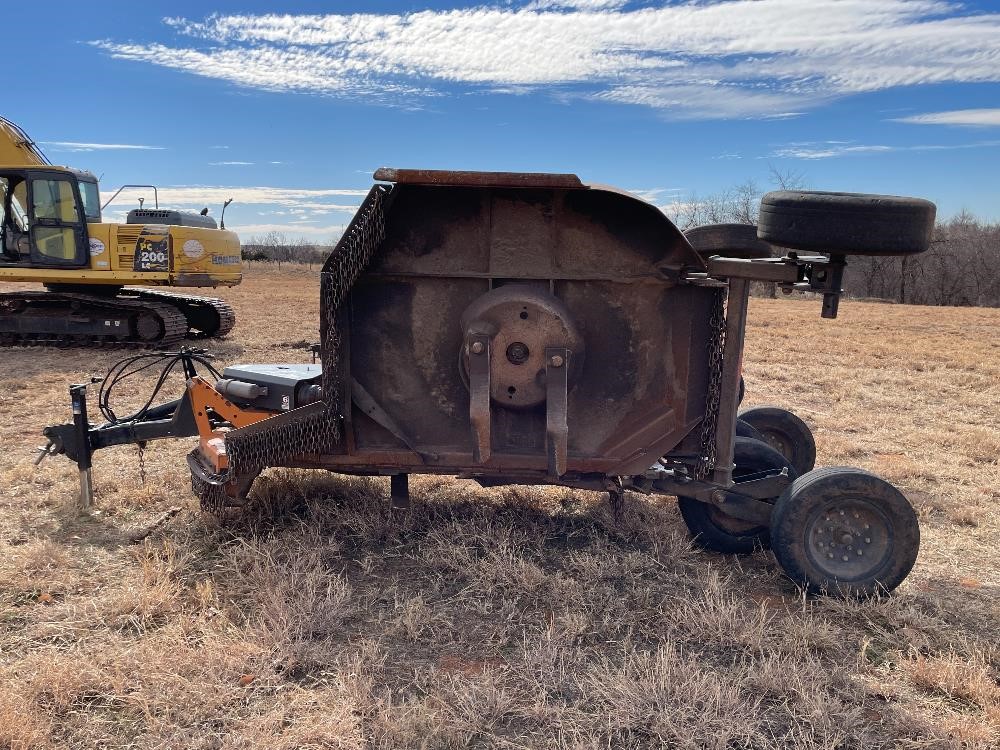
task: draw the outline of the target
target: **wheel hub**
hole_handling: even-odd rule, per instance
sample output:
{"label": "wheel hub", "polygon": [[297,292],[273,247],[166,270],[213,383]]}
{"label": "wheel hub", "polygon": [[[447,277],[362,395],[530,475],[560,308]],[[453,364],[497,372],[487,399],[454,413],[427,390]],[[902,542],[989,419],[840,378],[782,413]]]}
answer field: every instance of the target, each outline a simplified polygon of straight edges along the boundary
{"label": "wheel hub", "polygon": [[794,447],[779,434],[775,432],[760,430],[766,442],[781,453],[787,456],[792,455]]}
{"label": "wheel hub", "polygon": [[[528,409],[546,401],[546,347],[568,348],[572,353],[568,380],[571,386],[581,371],[585,354],[584,338],[572,314],[562,301],[544,289],[517,283],[494,288],[471,303],[462,316],[461,323],[466,339],[475,334],[488,334],[491,340],[490,379],[491,398],[496,403],[513,409]],[[463,380],[467,383],[469,367],[468,355],[463,348],[461,363]]]}
{"label": "wheel hub", "polygon": [[807,531],[807,551],[814,564],[832,578],[847,582],[864,579],[884,565],[891,553],[892,541],[891,525],[883,513],[869,501],[861,498],[849,498],[830,503],[813,518]]}

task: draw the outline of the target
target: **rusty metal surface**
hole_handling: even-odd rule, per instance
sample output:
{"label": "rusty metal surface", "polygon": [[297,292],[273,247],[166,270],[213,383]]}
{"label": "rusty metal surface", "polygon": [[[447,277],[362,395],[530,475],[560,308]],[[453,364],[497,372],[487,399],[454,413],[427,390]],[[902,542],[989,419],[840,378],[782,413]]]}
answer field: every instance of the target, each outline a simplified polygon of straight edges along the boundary
{"label": "rusty metal surface", "polygon": [[[616,191],[395,184],[380,252],[351,291],[349,334],[343,343],[350,347],[350,371],[421,450],[440,457],[425,468],[484,473],[548,472],[545,347],[562,347],[572,351],[567,369],[565,473],[607,472],[653,460],[681,444],[703,416],[714,291],[678,284],[662,267],[703,269],[703,265],[678,230],[654,207]],[[413,462],[413,454],[392,434],[356,410],[351,414],[353,442],[350,455],[323,459],[338,466]],[[469,375],[470,354],[471,335],[489,336],[489,381]]]}
{"label": "rusty metal surface", "polygon": [[491,377],[491,368],[492,350],[490,336],[485,333],[473,333],[469,338],[466,354],[468,364],[469,416],[473,437],[473,462],[480,464],[488,462],[491,458],[492,446],[491,400],[492,396]]}
{"label": "rusty metal surface", "polygon": [[231,456],[249,470],[265,465],[317,466],[350,473],[434,473],[481,477],[486,481],[532,480],[592,488],[606,485],[602,477],[640,473],[671,451],[695,468],[703,447],[697,427],[704,420],[713,346],[719,345],[712,324],[720,290],[683,283],[683,274],[704,272],[704,264],[674,225],[655,207],[615,190],[569,186],[563,175],[509,187],[495,175],[438,175],[434,184],[425,184],[426,175],[379,172],[399,179],[391,186],[376,185],[323,270],[321,315],[324,403],[301,417],[289,415],[271,435],[233,432]]}
{"label": "rusty metal surface", "polygon": [[551,478],[557,479],[566,473],[567,465],[568,443],[567,399],[569,383],[568,376],[572,351],[565,347],[546,347],[544,351],[546,396],[546,450],[548,462],[548,473]]}
{"label": "rusty metal surface", "polygon": [[[547,290],[524,284],[512,283],[494,289],[479,297],[463,312],[460,324],[467,336],[486,334],[494,354],[490,358],[490,395],[494,402],[512,409],[525,409],[544,403],[546,399],[546,386],[542,374],[547,366],[546,347],[564,346],[574,352],[574,374],[578,375],[584,361],[585,343],[571,313],[561,301]],[[471,354],[466,346],[464,361],[466,371]]]}
{"label": "rusty metal surface", "polygon": [[374,180],[402,184],[476,187],[583,189],[586,187],[575,174],[494,172],[407,169],[406,169],[382,167],[373,172]]}

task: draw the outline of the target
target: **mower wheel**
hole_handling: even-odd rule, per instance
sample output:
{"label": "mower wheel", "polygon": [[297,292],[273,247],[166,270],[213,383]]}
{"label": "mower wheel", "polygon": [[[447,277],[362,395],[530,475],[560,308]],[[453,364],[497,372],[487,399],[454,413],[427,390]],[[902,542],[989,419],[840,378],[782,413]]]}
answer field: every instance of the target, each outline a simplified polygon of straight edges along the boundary
{"label": "mower wheel", "polygon": [[835,467],[816,470],[798,478],[778,499],[771,520],[771,540],[775,556],[788,577],[811,592],[847,596],[864,596],[891,591],[902,582],[913,566],[919,550],[919,528],[915,511],[901,492],[884,480],[860,469]]}
{"label": "mower wheel", "polygon": [[804,191],[775,191],[762,197],[757,236],[771,244],[798,250],[845,255],[902,256],[923,252],[928,248],[934,226],[936,207],[929,201],[913,198],[865,194]]}
{"label": "mower wheel", "polygon": [[[760,548],[767,548],[769,544],[769,527],[729,516],[716,505],[701,502],[692,498],[679,496],[678,500],[680,513],[697,545],[708,550],[725,553],[748,553]],[[795,478],[797,474],[794,469],[780,453],[764,442],[746,437],[736,437],[734,460],[735,465],[733,476],[737,479],[764,471],[787,468],[791,477]]]}
{"label": "mower wheel", "polygon": [[737,419],[735,427],[735,433],[737,437],[751,438],[763,442],[767,442],[767,441],[763,434],[756,428],[749,423],[741,419]]}
{"label": "mower wheel", "polygon": [[714,255],[742,259],[766,258],[773,256],[771,245],[758,237],[757,226],[746,224],[714,224],[692,228],[684,232],[685,237],[695,250],[704,258]]}
{"label": "mower wheel", "polygon": [[792,412],[776,406],[765,405],[752,407],[740,413],[739,420],[747,423],[762,435],[762,439],[785,456],[801,477],[815,467],[816,455],[816,446],[814,438],[807,424]]}

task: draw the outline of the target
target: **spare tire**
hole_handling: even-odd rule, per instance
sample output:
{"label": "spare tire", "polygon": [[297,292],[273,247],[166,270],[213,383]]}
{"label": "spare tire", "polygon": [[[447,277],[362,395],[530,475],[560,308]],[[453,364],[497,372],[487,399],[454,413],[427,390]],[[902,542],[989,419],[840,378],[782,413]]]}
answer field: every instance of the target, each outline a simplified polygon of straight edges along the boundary
{"label": "spare tire", "polygon": [[762,199],[758,227],[758,237],[772,244],[799,250],[836,254],[903,256],[922,252],[929,248],[937,209],[934,204],[923,199],[865,194],[804,191],[777,191],[766,194]]}
{"label": "spare tire", "polygon": [[745,224],[712,224],[693,228],[684,232],[685,237],[696,251],[704,258],[714,255],[742,259],[766,258],[772,256],[772,247],[758,237],[757,226]]}

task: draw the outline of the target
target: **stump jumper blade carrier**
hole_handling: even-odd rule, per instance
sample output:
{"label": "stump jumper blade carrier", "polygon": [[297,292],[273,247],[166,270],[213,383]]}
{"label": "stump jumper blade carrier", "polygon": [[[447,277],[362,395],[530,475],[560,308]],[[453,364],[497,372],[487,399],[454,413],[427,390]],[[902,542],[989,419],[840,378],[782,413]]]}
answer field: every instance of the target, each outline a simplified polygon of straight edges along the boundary
{"label": "stump jumper blade carrier", "polygon": [[200,442],[188,457],[193,487],[206,510],[226,520],[240,515],[252,500],[252,482],[268,466],[312,468],[357,475],[390,475],[394,504],[406,505],[408,474],[456,475],[486,484],[550,484],[620,494],[625,491],[678,497],[683,518],[699,544],[714,551],[739,552],[770,545],[786,574],[808,589],[846,595],[891,590],[905,578],[916,558],[920,538],[914,511],[901,493],[888,483],[856,468],[814,469],[815,447],[807,426],[790,412],[772,407],[740,413],[741,369],[750,283],[755,280],[822,294],[822,316],[836,318],[845,261],[849,255],[904,255],[926,250],[934,220],[934,204],[915,199],[842,193],[780,192],[764,196],[758,228],[721,224],[682,233],[655,207],[614,188],[584,184],[574,175],[382,169],[375,172],[375,183],[321,272],[321,365],[252,365],[227,368],[215,384],[189,370],[185,395],[170,404],[147,408],[130,421],[93,427],[86,421],[83,387],[74,386],[75,425],[47,428],[55,452],[66,452],[89,476],[90,452],[109,444],[197,434]]}

